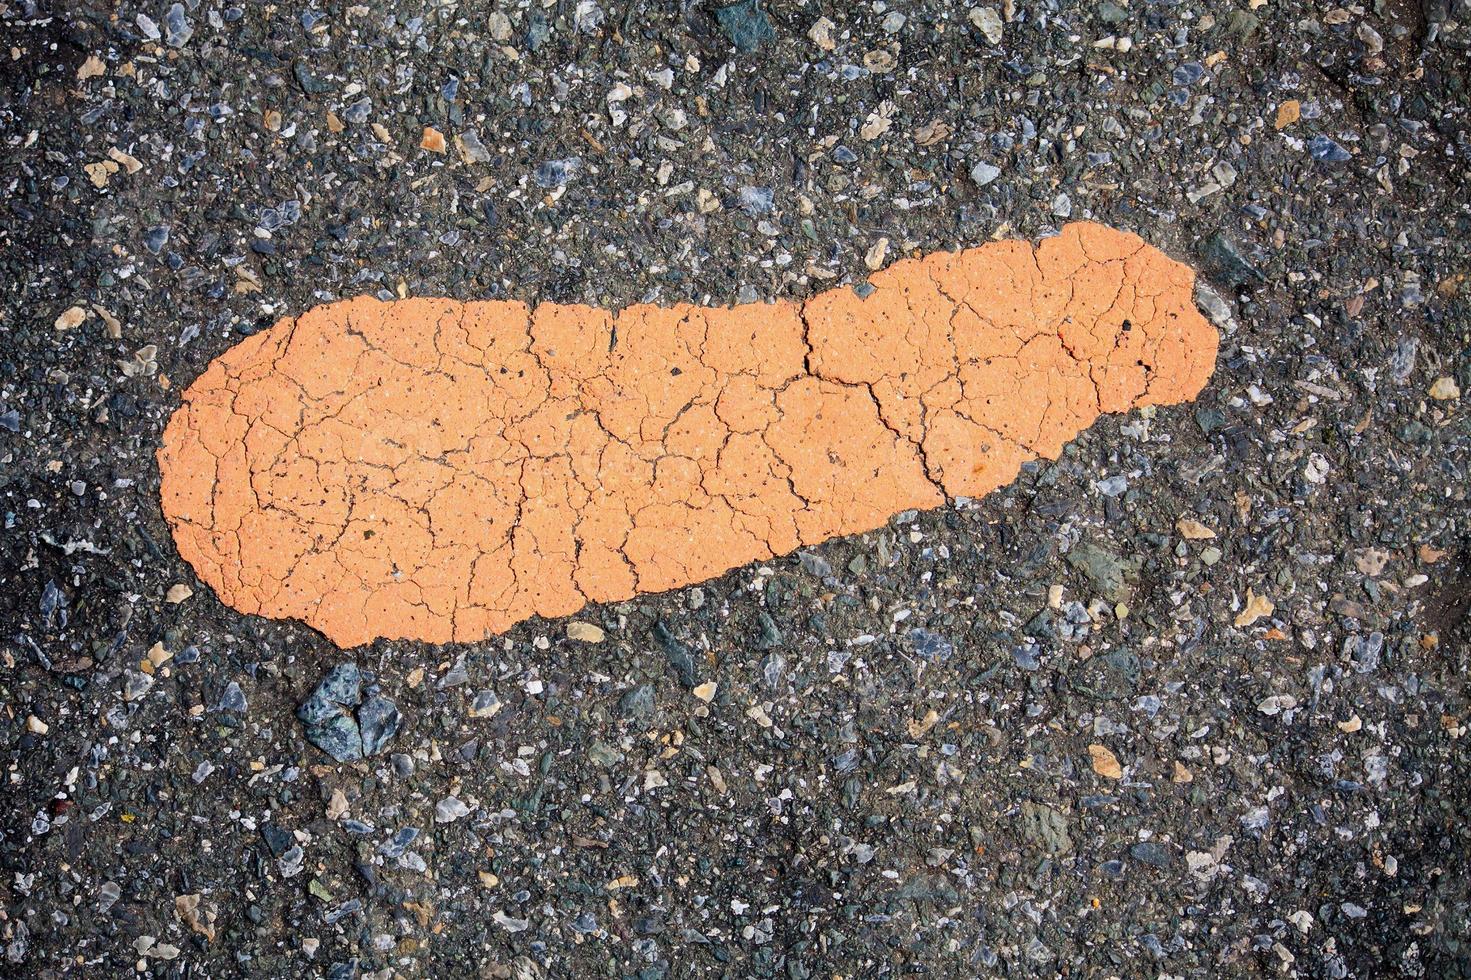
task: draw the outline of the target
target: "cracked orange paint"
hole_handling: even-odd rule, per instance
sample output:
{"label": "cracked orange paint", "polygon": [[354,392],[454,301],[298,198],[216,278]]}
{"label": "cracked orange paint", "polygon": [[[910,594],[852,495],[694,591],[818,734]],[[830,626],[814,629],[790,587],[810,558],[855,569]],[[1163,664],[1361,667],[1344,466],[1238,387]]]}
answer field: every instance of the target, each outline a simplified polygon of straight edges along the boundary
{"label": "cracked orange paint", "polygon": [[872,276],[868,298],[839,287],[806,301],[718,308],[639,305],[615,312],[583,306],[419,299],[383,302],[367,297],[321,305],[245,340],[216,359],[185,393],[159,449],[162,505],[181,554],[226,603],[245,613],[303,620],[345,648],[382,637],[444,642],[482,639],[533,615],[564,617],[585,605],[686,586],[747,563],[880,526],[896,511],[982,495],[1011,481],[1025,460],[1051,457],[1102,413],[1192,399],[1212,372],[1219,338],[1192,305],[1193,272],[1134,236],[1092,223],[1074,223],[1037,246],[1014,240],[899,262]]}

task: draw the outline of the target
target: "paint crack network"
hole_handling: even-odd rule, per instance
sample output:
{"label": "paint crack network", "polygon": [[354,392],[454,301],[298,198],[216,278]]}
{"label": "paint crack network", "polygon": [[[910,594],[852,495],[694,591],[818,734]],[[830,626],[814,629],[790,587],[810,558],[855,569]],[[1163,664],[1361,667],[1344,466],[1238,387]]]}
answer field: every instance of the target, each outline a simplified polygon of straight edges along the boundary
{"label": "paint crack network", "polygon": [[585,605],[677,588],[841,535],[872,530],[898,511],[980,496],[1011,481],[1026,460],[1052,457],[1101,413],[1189,400],[1213,371],[1219,338],[1192,305],[1193,272],[1131,234],[1078,222],[1038,245],[1011,240],[899,262],[873,276],[868,297],[840,287],[807,300],[725,308],[634,306],[616,312],[576,305],[358,298],[319,306],[247,339],[218,357],[185,393],[159,449],[162,504],[181,554],[224,602],[245,613],[303,620],[344,648],[382,637],[442,642],[482,640],[532,616],[567,616]]}

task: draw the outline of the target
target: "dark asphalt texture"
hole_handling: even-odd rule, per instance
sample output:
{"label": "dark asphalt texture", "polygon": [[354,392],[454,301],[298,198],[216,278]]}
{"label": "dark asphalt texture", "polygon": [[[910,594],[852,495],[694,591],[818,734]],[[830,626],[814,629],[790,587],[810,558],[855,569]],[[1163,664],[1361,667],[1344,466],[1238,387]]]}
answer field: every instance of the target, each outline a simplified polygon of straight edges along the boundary
{"label": "dark asphalt texture", "polygon": [[[645,4],[578,1],[241,4],[0,0],[0,760],[0,976],[288,977],[1468,976],[1471,618],[1471,246],[1471,12],[1458,3],[1121,2]],[[591,303],[758,301],[862,282],[879,239],[894,257],[1049,232],[1084,217],[1129,230],[1202,271],[1201,305],[1223,331],[1215,378],[1195,404],[1105,419],[1007,489],[674,592],[519,626],[490,643],[440,647],[385,641],[344,653],[304,625],[241,616],[221,604],[178,557],[159,508],[154,451],[181,389],[240,338],[315,304],[362,293]],[[317,707],[351,720],[359,758],[336,762],[297,712],[330,675]],[[445,153],[420,149],[425,126],[444,134]]]}

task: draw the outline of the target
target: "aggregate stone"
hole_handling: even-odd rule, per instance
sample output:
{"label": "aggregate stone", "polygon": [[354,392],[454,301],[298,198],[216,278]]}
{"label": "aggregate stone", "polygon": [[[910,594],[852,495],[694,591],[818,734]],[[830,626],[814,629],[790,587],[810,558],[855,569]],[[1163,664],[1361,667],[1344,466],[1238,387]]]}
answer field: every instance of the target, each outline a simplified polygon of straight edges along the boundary
{"label": "aggregate stone", "polygon": [[[0,174],[0,750],[4,760],[2,973],[19,976],[755,976],[1462,976],[1471,974],[1471,740],[1471,527],[1471,282],[1467,3],[1168,3],[504,4],[25,0],[0,6]],[[189,572],[163,517],[155,450],[181,395],[221,353],[316,305],[361,295],[631,306],[805,300],[832,288],[872,297],[868,256],[886,238],[879,264],[1003,239],[1041,240],[1072,219],[1127,229],[1200,273],[1197,301],[1222,338],[1212,381],[1194,403],[1105,418],[1008,486],[685,587],[585,609],[602,642],[569,640],[566,621],[531,618],[482,643],[379,641],[343,652],[308,626],[238,614]],[[426,126],[444,135],[443,154],[422,147]],[[494,714],[469,710],[483,691],[496,692]],[[689,657],[675,665],[655,624]],[[762,650],[763,613],[782,639]],[[627,86],[616,126],[606,97]]]}

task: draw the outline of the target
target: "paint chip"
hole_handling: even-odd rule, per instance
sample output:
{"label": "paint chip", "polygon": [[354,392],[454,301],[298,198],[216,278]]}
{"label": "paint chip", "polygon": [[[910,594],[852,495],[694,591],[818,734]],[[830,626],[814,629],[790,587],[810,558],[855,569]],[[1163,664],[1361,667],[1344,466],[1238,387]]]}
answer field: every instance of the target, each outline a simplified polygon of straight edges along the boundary
{"label": "paint chip", "polygon": [[1052,459],[1101,413],[1189,400],[1204,386],[1214,367],[1219,337],[1192,304],[1193,273],[1130,233],[1076,222],[1039,245],[1010,240],[895,262],[870,276],[867,296],[842,286],[806,300],[721,308],[635,306],[616,312],[576,305],[360,297],[315,307],[248,338],[213,361],[184,393],[159,449],[162,505],[181,554],[224,602],[245,613],[304,620],[344,647],[382,638],[478,641],[533,616],[568,617],[590,602],[613,602],[705,581],[736,567],[881,526],[899,510],[940,507],[949,497],[979,497],[1008,483],[1030,459]]}

